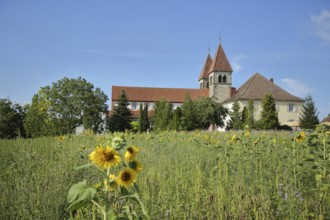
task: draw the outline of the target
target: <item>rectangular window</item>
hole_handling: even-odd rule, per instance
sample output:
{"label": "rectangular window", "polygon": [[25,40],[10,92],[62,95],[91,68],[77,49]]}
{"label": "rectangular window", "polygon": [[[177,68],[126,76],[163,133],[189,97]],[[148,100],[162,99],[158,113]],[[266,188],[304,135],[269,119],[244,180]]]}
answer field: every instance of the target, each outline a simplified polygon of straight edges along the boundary
{"label": "rectangular window", "polygon": [[295,112],[296,110],[296,108],[294,104],[289,104],[288,107],[288,112]]}
{"label": "rectangular window", "polygon": [[137,105],[136,104],[135,102],[132,102],[131,105],[132,110],[136,110]]}

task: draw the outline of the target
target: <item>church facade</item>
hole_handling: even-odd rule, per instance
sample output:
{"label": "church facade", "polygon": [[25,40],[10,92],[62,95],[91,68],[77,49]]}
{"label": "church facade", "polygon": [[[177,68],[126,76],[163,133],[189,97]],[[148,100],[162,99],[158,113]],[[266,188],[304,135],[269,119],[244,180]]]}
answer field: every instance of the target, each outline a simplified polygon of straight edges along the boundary
{"label": "church facade", "polygon": [[238,100],[242,111],[250,99],[254,101],[255,111],[255,119],[260,119],[261,105],[262,100],[266,94],[272,94],[276,104],[280,125],[288,125],[294,128],[299,126],[299,116],[304,100],[289,93],[275,84],[273,79],[268,79],[259,73],[253,74],[242,86],[237,89],[232,86],[232,78],[233,70],[220,43],[213,58],[208,54],[198,80],[199,82],[199,88],[194,89],[176,88],[163,88],[141,87],[112,86],[112,108],[117,105],[121,91],[125,91],[129,101],[128,108],[133,112],[133,118],[137,118],[140,104],[148,105],[150,111],[152,111],[156,102],[163,99],[172,103],[175,108],[181,106],[188,91],[192,100],[196,100],[201,97],[215,97],[217,102],[221,103],[230,110],[234,101]]}

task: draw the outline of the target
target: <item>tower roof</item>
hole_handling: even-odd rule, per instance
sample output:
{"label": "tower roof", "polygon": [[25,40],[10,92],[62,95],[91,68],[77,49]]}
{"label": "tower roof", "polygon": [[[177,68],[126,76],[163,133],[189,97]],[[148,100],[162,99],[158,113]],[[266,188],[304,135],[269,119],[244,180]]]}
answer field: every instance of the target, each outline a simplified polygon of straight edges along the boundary
{"label": "tower roof", "polygon": [[209,53],[205,61],[203,68],[201,72],[198,80],[201,80],[206,78],[207,80],[208,76],[210,67],[212,63],[212,59],[210,55]]}
{"label": "tower roof", "polygon": [[209,73],[214,72],[233,72],[233,71],[230,64],[222,47],[220,43],[219,45],[215,55],[212,63],[209,70]]}
{"label": "tower roof", "polygon": [[239,88],[234,96],[230,99],[225,101],[225,102],[233,100],[250,100],[248,99],[257,100],[261,100],[264,98],[265,94],[271,94],[275,100],[290,101],[304,101],[304,100],[289,93],[280,87],[276,85],[273,81],[266,78],[262,75],[260,73],[256,73]]}

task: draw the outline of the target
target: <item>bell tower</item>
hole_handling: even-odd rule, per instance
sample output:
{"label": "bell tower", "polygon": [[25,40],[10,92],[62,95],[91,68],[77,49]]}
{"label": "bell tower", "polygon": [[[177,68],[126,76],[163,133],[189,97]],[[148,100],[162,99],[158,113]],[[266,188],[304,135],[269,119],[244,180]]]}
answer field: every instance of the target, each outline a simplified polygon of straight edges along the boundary
{"label": "bell tower", "polygon": [[220,42],[216,52],[213,60],[211,64],[210,68],[208,72],[209,92],[209,97],[216,97],[216,101],[220,103],[226,100],[227,99],[231,98],[232,76],[233,71],[224,51]]}

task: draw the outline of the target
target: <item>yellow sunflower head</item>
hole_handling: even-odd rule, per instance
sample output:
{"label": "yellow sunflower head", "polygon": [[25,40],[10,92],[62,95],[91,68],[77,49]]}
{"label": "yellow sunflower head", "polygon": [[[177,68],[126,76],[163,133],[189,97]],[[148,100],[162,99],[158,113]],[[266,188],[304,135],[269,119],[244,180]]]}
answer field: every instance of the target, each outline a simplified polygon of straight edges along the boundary
{"label": "yellow sunflower head", "polygon": [[117,151],[112,148],[109,146],[104,147],[101,145],[100,145],[96,147],[96,148],[89,156],[90,160],[95,164],[101,168],[106,169],[113,166],[117,166],[120,163],[121,159]]}
{"label": "yellow sunflower head", "polygon": [[136,160],[131,161],[129,163],[129,167],[133,169],[136,173],[138,173],[142,171],[143,166],[141,162]]}
{"label": "yellow sunflower head", "polygon": [[139,147],[133,146],[132,147],[128,147],[125,153],[125,159],[126,161],[130,161],[134,160],[137,154],[139,149],[137,148]]}
{"label": "yellow sunflower head", "polygon": [[123,168],[125,169],[121,170],[117,178],[117,184],[126,188],[127,188],[132,184],[133,184],[136,179],[136,173],[133,169],[129,168]]}
{"label": "yellow sunflower head", "polygon": [[301,142],[305,139],[305,135],[306,136],[304,132],[300,132],[295,138],[296,142]]}

